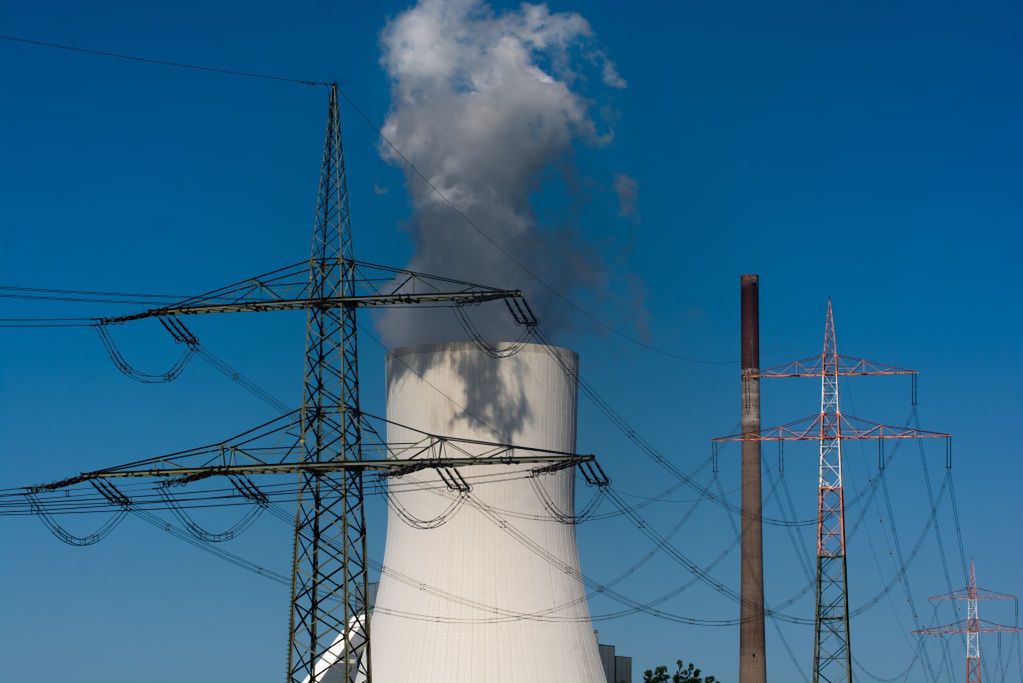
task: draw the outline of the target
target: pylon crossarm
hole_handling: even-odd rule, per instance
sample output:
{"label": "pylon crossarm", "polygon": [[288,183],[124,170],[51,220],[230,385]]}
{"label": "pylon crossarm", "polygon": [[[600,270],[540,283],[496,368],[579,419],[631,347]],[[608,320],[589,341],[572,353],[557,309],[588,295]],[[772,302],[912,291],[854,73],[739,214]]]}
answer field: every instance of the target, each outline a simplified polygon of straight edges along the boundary
{"label": "pylon crossarm", "polygon": [[976,590],[976,598],[979,600],[1010,600],[1014,601],[1017,600],[1017,596],[997,592],[986,589],[978,588]]}
{"label": "pylon crossarm", "polygon": [[118,324],[148,318],[160,318],[187,315],[304,310],[314,308],[337,308],[347,305],[358,307],[414,305],[473,305],[494,301],[523,297],[520,290],[501,290],[490,292],[453,292],[351,296],[310,297],[305,298],[258,300],[224,304],[214,303],[156,308],[130,315],[96,319],[95,325]]}
{"label": "pylon crossarm", "polygon": [[818,441],[821,437],[821,426],[823,422],[829,425],[840,424],[840,430],[829,438],[841,440],[943,438],[948,440],[949,434],[907,427],[887,425],[852,416],[825,413],[807,417],[782,425],[762,429],[759,434],[735,434],[714,439],[715,442],[756,441]]}
{"label": "pylon crossarm", "polygon": [[52,491],[94,479],[133,476],[124,473],[141,470],[171,470],[186,467],[221,467],[250,464],[260,465],[275,462],[282,462],[296,452],[299,436],[296,430],[298,426],[298,411],[291,411],[251,429],[222,441],[118,465],[108,468],[80,474],[50,483],[27,487],[32,492]]}
{"label": "pylon crossarm", "polygon": [[[167,485],[175,485],[215,476],[302,473],[325,473],[352,470],[387,472],[387,476],[399,476],[410,468],[421,469],[497,464],[574,465],[595,461],[594,455],[525,446],[509,443],[434,434],[376,416],[360,413],[368,434],[379,435],[373,420],[402,428],[413,436],[407,441],[363,440],[363,452],[375,452],[385,456],[374,459],[309,461],[302,458],[298,411],[293,411],[224,441],[94,471],[86,472],[50,483],[25,488],[32,493],[58,490],[88,481],[131,478],[159,478]],[[331,416],[321,416],[324,423],[333,424]],[[324,448],[329,450],[333,443],[325,441]]]}
{"label": "pylon crossarm", "polygon": [[916,375],[917,371],[865,359],[840,354],[817,355],[797,360],[760,370],[756,377],[763,378],[819,377],[823,374],[846,376],[893,375]]}
{"label": "pylon crossarm", "polygon": [[[563,451],[532,447],[527,447],[506,442],[499,442],[486,440],[434,434],[409,425],[363,411],[361,414],[365,421],[382,423],[402,429],[430,440],[435,443],[452,445],[457,447],[462,446],[473,446],[504,451],[518,450],[557,455],[575,455]],[[473,456],[469,450],[461,450],[468,456]],[[364,444],[363,448],[372,447],[372,443]],[[372,432],[377,433],[375,427]]]}
{"label": "pylon crossarm", "polygon": [[[298,310],[313,308],[335,308],[345,305],[360,306],[429,305],[471,305],[492,301],[523,298],[522,291],[505,289],[354,260],[341,263],[338,259],[318,260],[314,259],[281,268],[172,304],[125,315],[97,318],[96,325],[118,324],[148,318],[166,318],[185,315]],[[325,295],[310,290],[309,268],[320,270],[338,270],[343,265],[354,274],[352,291],[343,295]]]}
{"label": "pylon crossarm", "polygon": [[49,491],[92,480],[127,478],[164,478],[174,480],[181,478],[191,481],[216,476],[305,473],[319,474],[349,470],[367,470],[390,471],[388,476],[400,476],[411,469],[452,468],[467,466],[504,464],[561,464],[571,466],[596,460],[593,454],[571,454],[529,453],[527,448],[523,453],[509,451],[501,454],[482,457],[423,457],[419,458],[347,461],[279,463],[193,467],[174,467],[127,470],[102,470],[84,473],[52,484],[30,487],[31,492]]}
{"label": "pylon crossarm", "polygon": [[1023,628],[1003,625],[983,620],[978,620],[974,623],[968,619],[955,623],[937,627],[915,630],[911,633],[925,635],[949,635],[966,633],[993,632],[1023,632]]}
{"label": "pylon crossarm", "polygon": [[968,600],[972,599],[983,600],[1017,600],[1016,596],[997,592],[986,589],[977,588],[975,595],[971,596],[968,591],[964,589],[941,595],[931,596],[929,600],[934,601],[957,600]]}

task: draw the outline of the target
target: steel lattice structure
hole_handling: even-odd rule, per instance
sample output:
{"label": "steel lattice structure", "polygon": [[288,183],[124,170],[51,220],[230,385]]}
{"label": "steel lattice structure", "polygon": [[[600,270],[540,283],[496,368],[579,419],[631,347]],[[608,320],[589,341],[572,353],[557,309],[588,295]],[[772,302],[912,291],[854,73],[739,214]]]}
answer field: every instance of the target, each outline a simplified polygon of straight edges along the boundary
{"label": "steel lattice structure", "polygon": [[842,477],[842,445],[839,394],[837,347],[832,310],[829,300],[821,367],[821,405],[819,425],[819,474],[816,603],[814,660],[815,678],[831,682],[841,679],[842,664],[846,673],[843,680],[851,680],[851,646],[849,638],[849,619],[845,538],[844,493]]}
{"label": "steel lattice structure", "polygon": [[848,440],[926,438],[950,438],[948,434],[904,427],[895,427],[841,414],[838,377],[876,375],[916,375],[914,371],[839,354],[832,305],[828,299],[823,349],[819,355],[763,370],[758,374],[760,378],[812,377],[821,379],[820,413],[783,425],[764,429],[758,434],[738,434],[719,438],[714,441],[800,441],[815,440],[819,442],[816,604],[813,674],[814,683],[850,683],[852,679],[852,653],[850,639],[846,555],[844,493],[842,474],[842,442]]}
{"label": "steel lattice structure", "polygon": [[[314,679],[315,666],[339,632],[343,634],[345,658],[345,681],[354,680],[352,668],[365,667],[359,672],[370,680],[369,656],[352,658],[354,634],[364,635],[367,656],[370,646],[367,609],[368,579],[363,484],[361,471],[349,468],[329,475],[305,471],[301,475],[295,526],[287,666],[287,680]],[[338,306],[315,306],[308,308],[303,401],[301,411],[302,458],[303,462],[362,461],[359,397],[356,303],[346,302]],[[331,90],[309,272],[309,290],[312,298],[354,297],[356,274],[336,88]],[[341,549],[321,543],[323,534],[340,535]]]}
{"label": "steel lattice structure", "polygon": [[968,585],[963,589],[949,593],[930,597],[931,601],[956,600],[967,600],[967,619],[963,622],[932,628],[916,630],[912,633],[927,635],[935,635],[966,634],[966,683],[981,683],[980,632],[1023,632],[1022,628],[1005,626],[980,620],[978,604],[980,600],[1017,600],[1015,596],[977,588],[974,562],[971,558]]}

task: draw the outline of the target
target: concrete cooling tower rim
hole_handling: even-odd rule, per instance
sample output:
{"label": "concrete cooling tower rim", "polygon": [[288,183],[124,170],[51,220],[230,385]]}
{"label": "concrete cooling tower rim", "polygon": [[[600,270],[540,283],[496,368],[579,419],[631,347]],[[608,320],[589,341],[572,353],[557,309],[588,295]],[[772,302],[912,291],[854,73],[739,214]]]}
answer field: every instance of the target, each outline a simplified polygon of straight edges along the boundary
{"label": "concrete cooling tower rim", "polygon": [[[423,354],[430,354],[445,351],[465,351],[480,350],[475,342],[462,340],[459,341],[437,342],[404,346],[393,349],[388,352],[389,356],[399,357]],[[573,363],[578,362],[578,354],[574,351],[565,347],[547,345],[535,343],[493,342],[494,346],[500,350],[520,346],[518,353],[554,353]]]}

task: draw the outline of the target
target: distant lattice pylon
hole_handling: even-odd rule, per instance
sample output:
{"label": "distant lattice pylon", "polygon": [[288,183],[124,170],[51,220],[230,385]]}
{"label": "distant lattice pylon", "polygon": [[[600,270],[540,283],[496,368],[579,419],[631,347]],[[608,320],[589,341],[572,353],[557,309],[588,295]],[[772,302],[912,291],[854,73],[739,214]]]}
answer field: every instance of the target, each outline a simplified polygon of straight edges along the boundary
{"label": "distant lattice pylon", "polygon": [[966,683],[981,683],[980,632],[1023,632],[1022,628],[999,625],[979,619],[978,601],[983,600],[1017,600],[1015,596],[977,588],[974,563],[971,559],[968,585],[964,589],[941,595],[930,597],[932,601],[947,600],[965,600],[968,604],[967,620],[954,624],[912,631],[917,634],[934,635],[966,634]]}
{"label": "distant lattice pylon", "polygon": [[[839,354],[832,305],[828,299],[823,348],[821,354],[760,371],[758,378],[812,377],[821,379],[820,413],[784,425],[762,429],[758,434],[739,434],[718,438],[713,441],[819,441],[816,607],[813,676],[814,683],[851,683],[852,652],[850,643],[842,465],[842,442],[847,440],[941,438],[950,443],[948,434],[911,428],[886,425],[842,414],[839,399],[839,376],[910,375],[915,379],[916,371]],[[950,450],[946,449],[946,466],[950,466]]]}

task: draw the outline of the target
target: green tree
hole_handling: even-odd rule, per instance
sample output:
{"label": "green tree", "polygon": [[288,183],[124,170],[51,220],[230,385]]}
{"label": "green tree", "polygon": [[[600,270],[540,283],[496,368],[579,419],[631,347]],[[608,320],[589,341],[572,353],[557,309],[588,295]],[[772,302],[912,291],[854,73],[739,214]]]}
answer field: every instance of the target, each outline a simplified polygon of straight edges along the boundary
{"label": "green tree", "polygon": [[676,660],[677,669],[671,678],[671,683],[716,683],[716,679],[714,676],[702,677],[702,671],[696,668],[691,661],[686,668],[682,660]]}
{"label": "green tree", "polygon": [[646,670],[643,675],[643,683],[669,683],[668,667],[664,666],[658,666],[653,670]]}
{"label": "green tree", "polygon": [[669,675],[667,666],[658,666],[651,670],[646,670],[643,675],[643,683],[718,683],[714,676],[703,677],[701,670],[696,668],[692,662],[687,665],[681,660],[676,660],[676,673]]}

